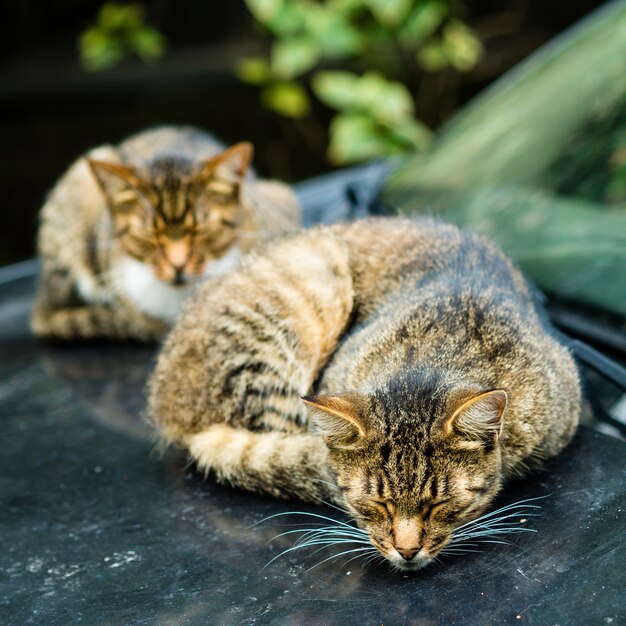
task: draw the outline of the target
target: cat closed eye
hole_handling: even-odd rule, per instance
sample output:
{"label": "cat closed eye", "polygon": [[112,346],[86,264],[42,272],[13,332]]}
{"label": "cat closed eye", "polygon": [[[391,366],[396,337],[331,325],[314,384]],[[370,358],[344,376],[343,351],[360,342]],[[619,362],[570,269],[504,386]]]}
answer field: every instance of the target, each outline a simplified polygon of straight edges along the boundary
{"label": "cat closed eye", "polygon": [[429,504],[424,511],[424,518],[428,518],[435,514],[446,504],[450,502],[449,498]]}
{"label": "cat closed eye", "polygon": [[125,205],[131,203],[137,203],[139,200],[136,191],[132,189],[125,189],[116,194],[113,198],[114,204],[120,206]]}
{"label": "cat closed eye", "polygon": [[370,522],[376,520],[380,520],[382,516],[387,517],[391,515],[389,509],[382,503],[375,501],[369,501],[355,506],[358,512],[358,515],[362,520]]}
{"label": "cat closed eye", "polygon": [[390,501],[376,500],[372,502],[378,509],[382,510],[386,513],[390,514],[390,515],[394,513],[395,509],[394,505]]}

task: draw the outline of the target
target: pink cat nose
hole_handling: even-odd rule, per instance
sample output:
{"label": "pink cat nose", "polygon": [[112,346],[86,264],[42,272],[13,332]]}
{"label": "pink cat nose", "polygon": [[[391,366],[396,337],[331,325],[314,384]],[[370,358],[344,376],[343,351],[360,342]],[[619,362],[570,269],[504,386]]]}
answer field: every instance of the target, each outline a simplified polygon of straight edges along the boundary
{"label": "pink cat nose", "polygon": [[419,550],[419,548],[404,549],[402,548],[396,548],[397,552],[406,560],[409,561],[416,555]]}

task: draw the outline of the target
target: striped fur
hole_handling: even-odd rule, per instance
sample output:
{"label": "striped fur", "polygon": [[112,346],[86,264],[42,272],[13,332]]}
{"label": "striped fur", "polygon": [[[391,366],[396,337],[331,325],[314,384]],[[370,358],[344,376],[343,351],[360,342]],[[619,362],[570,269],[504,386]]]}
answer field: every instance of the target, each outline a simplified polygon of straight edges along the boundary
{"label": "striped fur", "polygon": [[299,224],[299,203],[289,188],[277,182],[258,180],[248,169],[252,153],[251,144],[243,143],[227,149],[208,135],[196,129],[165,127],[139,133],[118,145],[98,147],[74,163],[52,191],[42,211],[38,245],[42,266],[40,284],[31,324],[34,334],[64,339],[106,337],[152,340],[163,335],[200,279],[229,271],[256,242]]}
{"label": "striped fur", "polygon": [[508,478],[520,474],[561,450],[571,438],[579,418],[580,391],[576,368],[567,350],[557,343],[538,316],[523,279],[501,252],[480,238],[435,221],[372,220],[315,229],[282,240],[247,257],[239,270],[208,282],[197,292],[165,343],[150,384],[150,414],[165,439],[186,446],[200,468],[231,484],[276,496],[314,501],[330,499],[349,509],[379,551],[400,568],[416,568],[430,561],[450,541],[454,529],[480,516]]}

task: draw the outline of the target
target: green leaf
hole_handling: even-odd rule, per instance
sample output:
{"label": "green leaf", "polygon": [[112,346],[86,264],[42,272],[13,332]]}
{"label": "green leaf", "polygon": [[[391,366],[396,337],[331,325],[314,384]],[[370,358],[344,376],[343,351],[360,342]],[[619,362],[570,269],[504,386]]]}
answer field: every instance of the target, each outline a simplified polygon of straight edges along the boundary
{"label": "green leaf", "polygon": [[157,31],[150,27],[144,27],[129,34],[129,43],[134,51],[145,61],[158,58],[162,56],[165,48],[165,38]]}
{"label": "green leaf", "polygon": [[431,40],[422,46],[416,55],[419,63],[425,70],[433,72],[439,71],[445,69],[449,64],[448,57],[441,41],[437,40]]}
{"label": "green leaf", "polygon": [[124,51],[121,44],[117,39],[110,37],[97,28],[92,28],[84,32],[79,41],[81,63],[86,70],[91,71],[98,71],[106,69],[116,64],[124,55]]}
{"label": "green leaf", "polygon": [[139,26],[143,23],[145,16],[143,8],[137,4],[122,4],[110,2],[103,5],[98,16],[98,24],[102,29],[110,31],[119,30],[126,28],[135,28]]}
{"label": "green leaf", "polygon": [[482,54],[483,50],[482,44],[469,28],[460,22],[454,21],[449,24],[444,28],[443,35],[443,47],[450,62],[455,68],[461,71],[467,71],[473,68]]}
{"label": "green leaf", "polygon": [[262,85],[270,79],[271,74],[269,66],[265,59],[258,57],[249,57],[241,60],[236,67],[236,74],[241,81],[256,85]]}
{"label": "green leaf", "polygon": [[367,160],[385,155],[393,151],[394,145],[391,140],[380,133],[374,121],[366,115],[361,114],[341,113],[332,120],[330,127],[330,142],[328,153],[330,160],[338,164],[344,164]]}
{"label": "green leaf", "polygon": [[341,16],[357,14],[361,12],[363,8],[363,0],[327,0],[326,5],[325,5],[331,13],[337,16]]}
{"label": "green leaf", "polygon": [[258,21],[267,26],[273,21],[278,14],[284,4],[284,0],[245,0],[246,5],[250,11]]}
{"label": "green leaf", "polygon": [[358,80],[358,92],[362,108],[370,113],[379,120],[388,121],[412,116],[414,112],[414,104],[410,93],[406,87],[400,82],[388,80],[383,76],[375,72],[368,72]]}
{"label": "green leaf", "polygon": [[338,13],[328,5],[312,5],[305,13],[305,28],[310,37],[316,41],[322,53],[326,56],[332,58],[343,58],[351,56],[360,51],[363,45],[363,36],[362,25],[352,24],[349,16]]}
{"label": "green leaf", "polygon": [[386,122],[411,117],[414,113],[414,105],[411,95],[405,86],[399,82],[387,80],[384,76],[375,72],[368,72],[361,77],[349,72],[337,71],[318,72],[313,78],[312,83],[313,91],[320,100],[331,107],[343,111],[360,111],[379,121]]}
{"label": "green leaf", "polygon": [[345,58],[358,54],[363,48],[365,42],[365,38],[362,29],[352,25],[349,21],[340,19],[331,19],[324,24],[316,33],[316,38],[322,54],[330,58]]}
{"label": "green leaf", "polygon": [[358,80],[358,76],[350,72],[344,71],[319,71],[312,78],[311,85],[314,93],[323,103],[333,108],[340,110],[346,110],[359,107],[360,101],[356,86]]}
{"label": "green leaf", "polygon": [[277,76],[283,79],[289,79],[297,76],[305,72],[315,65],[320,55],[320,51],[315,42],[309,39],[298,38],[284,41],[276,41],[273,45],[271,55],[271,68],[273,73]]}
{"label": "green leaf", "polygon": [[364,0],[364,4],[369,8],[376,19],[382,24],[388,27],[394,27],[400,24],[407,16],[413,3],[412,0]]}
{"label": "green leaf", "polygon": [[392,135],[399,143],[408,148],[417,149],[421,149],[427,146],[432,139],[433,134],[428,127],[418,120],[411,118],[405,118],[388,125],[389,130]]}
{"label": "green leaf", "polygon": [[437,0],[428,0],[425,2],[418,2],[411,12],[401,28],[400,34],[400,38],[405,44],[414,46],[432,35],[441,24],[449,13],[449,8],[444,4]]}
{"label": "green leaf", "polygon": [[310,108],[309,98],[303,87],[297,82],[290,81],[273,85],[263,90],[262,95],[262,102],[269,108],[287,117],[296,118],[302,118],[309,112]]}
{"label": "green leaf", "polygon": [[276,37],[284,39],[290,37],[301,35],[305,25],[308,8],[309,3],[305,0],[292,0],[283,2],[281,7],[267,24],[267,26]]}
{"label": "green leaf", "polygon": [[144,23],[145,13],[141,5],[137,4],[128,4],[106,3],[102,7],[98,15],[98,22],[96,26],[89,29],[83,33],[79,40],[81,62],[87,71],[100,70],[113,66],[129,54],[137,54],[142,60],[147,61],[160,57],[165,50],[166,40],[158,30]]}

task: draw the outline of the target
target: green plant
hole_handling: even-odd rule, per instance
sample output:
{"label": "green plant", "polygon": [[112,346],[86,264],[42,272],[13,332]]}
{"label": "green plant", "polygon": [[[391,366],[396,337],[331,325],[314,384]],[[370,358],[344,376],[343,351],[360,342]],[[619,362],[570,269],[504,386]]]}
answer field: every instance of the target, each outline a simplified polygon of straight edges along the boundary
{"label": "green plant", "polygon": [[79,40],[80,59],[84,68],[90,71],[104,70],[114,65],[127,56],[136,55],[145,61],[150,61],[162,56],[165,48],[165,38],[154,28],[146,24],[144,8],[139,4],[121,4],[113,2],[107,2],[101,7],[97,19],[97,23],[82,34]]}
{"label": "green plant", "polygon": [[268,55],[242,59],[236,71],[243,81],[260,86],[263,104],[284,116],[299,119],[311,116],[311,93],[320,101],[337,112],[331,121],[328,155],[333,163],[342,164],[424,147],[430,138],[430,130],[416,118],[415,96],[417,91],[416,77],[420,71],[437,71],[450,67],[463,71],[471,70],[482,53],[481,44],[468,27],[454,17],[458,3],[452,0],[245,0],[251,13],[273,40]]}

